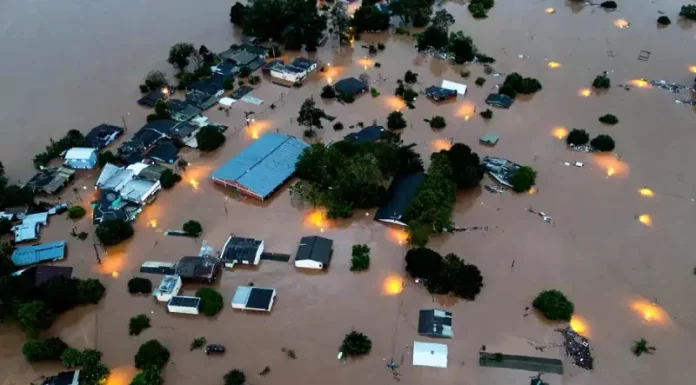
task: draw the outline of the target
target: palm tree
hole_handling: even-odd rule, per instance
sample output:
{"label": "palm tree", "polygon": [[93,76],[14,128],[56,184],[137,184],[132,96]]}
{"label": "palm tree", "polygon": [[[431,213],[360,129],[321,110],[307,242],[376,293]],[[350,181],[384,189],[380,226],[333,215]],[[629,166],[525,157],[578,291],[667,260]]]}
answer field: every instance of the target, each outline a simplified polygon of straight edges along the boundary
{"label": "palm tree", "polygon": [[645,339],[641,338],[640,340],[636,341],[634,341],[634,345],[632,349],[633,353],[637,356],[641,356],[643,353],[650,354],[651,354],[657,349],[653,346],[649,346],[647,341]]}

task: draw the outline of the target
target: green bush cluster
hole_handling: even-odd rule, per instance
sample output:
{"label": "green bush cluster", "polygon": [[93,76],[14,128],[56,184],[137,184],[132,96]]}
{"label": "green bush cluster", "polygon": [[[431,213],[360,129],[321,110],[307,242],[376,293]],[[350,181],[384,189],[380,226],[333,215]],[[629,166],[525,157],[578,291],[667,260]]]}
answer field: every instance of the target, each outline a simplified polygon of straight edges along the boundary
{"label": "green bush cluster", "polygon": [[369,269],[370,263],[370,249],[368,245],[362,244],[352,245],[351,271],[364,271]]}
{"label": "green bush cluster", "polygon": [[72,219],[79,219],[83,217],[86,213],[86,210],[81,206],[76,205],[68,208],[67,212],[67,216]]}
{"label": "green bush cluster", "polygon": [[200,311],[207,316],[211,317],[217,315],[221,311],[224,306],[222,295],[213,289],[205,287],[200,289],[196,293],[196,297],[200,297]]}
{"label": "green bush cluster", "polygon": [[165,189],[171,189],[174,185],[182,180],[182,176],[179,174],[168,168],[162,172],[159,179],[161,186]]}
{"label": "green bush cluster", "polygon": [[95,233],[97,237],[103,245],[108,246],[116,245],[129,238],[135,233],[130,223],[121,219],[105,220],[97,226]]}
{"label": "green bush cluster", "polygon": [[559,320],[570,321],[571,318],[574,312],[574,304],[561,292],[557,290],[547,290],[541,292],[535,299],[533,302],[533,307],[540,311],[545,317],[551,320]]}
{"label": "green bush cluster", "polygon": [[195,135],[199,150],[205,152],[209,152],[214,150],[220,147],[225,142],[226,138],[224,135],[217,127],[208,125],[201,128]]}
{"label": "green bush cluster", "polygon": [[131,318],[129,322],[129,335],[138,336],[141,332],[150,327],[150,319],[146,314],[141,314]]}
{"label": "green bush cluster", "polygon": [[185,223],[184,224],[182,229],[186,234],[187,235],[193,237],[199,237],[202,232],[203,231],[202,226],[199,222],[192,220],[190,220]]}
{"label": "green bush cluster", "polygon": [[346,334],[339,350],[346,356],[353,357],[362,356],[370,353],[372,347],[372,343],[369,337],[362,333],[355,331],[351,331],[350,333]]}
{"label": "green bush cluster", "polygon": [[431,118],[429,123],[431,128],[436,129],[441,129],[446,127],[446,121],[444,117],[440,116],[435,116]]}
{"label": "green bush cluster", "polygon": [[422,279],[431,294],[452,294],[468,300],[474,300],[483,287],[483,277],[477,266],[466,263],[456,255],[451,253],[443,257],[435,251],[424,247],[418,247],[409,250],[405,256],[406,270],[412,277]]}
{"label": "green bush cluster", "polygon": [[53,159],[58,157],[62,153],[74,147],[86,147],[87,143],[83,134],[79,131],[74,129],[68,131],[66,135],[57,141],[50,139],[50,144],[46,147],[45,151],[34,156],[33,161],[34,167],[38,169],[45,166]]}
{"label": "green bush cluster", "polygon": [[512,176],[510,180],[512,187],[513,191],[520,193],[528,191],[531,187],[535,185],[537,172],[529,166],[521,166]]}

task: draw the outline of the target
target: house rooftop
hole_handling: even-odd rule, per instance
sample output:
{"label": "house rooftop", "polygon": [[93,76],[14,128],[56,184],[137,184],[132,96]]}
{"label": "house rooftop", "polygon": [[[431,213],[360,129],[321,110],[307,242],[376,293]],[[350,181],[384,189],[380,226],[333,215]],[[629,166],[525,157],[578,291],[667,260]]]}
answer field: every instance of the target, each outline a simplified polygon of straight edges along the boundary
{"label": "house rooftop", "polygon": [[168,139],[163,139],[165,140],[160,141],[156,146],[146,153],[146,157],[158,161],[169,164],[173,164],[178,157],[179,149],[174,144],[172,140]]}
{"label": "house rooftop", "polygon": [[104,148],[119,136],[123,133],[124,129],[121,127],[106,124],[102,124],[95,127],[90,130],[85,137],[88,146],[99,149]]}
{"label": "house rooftop", "polygon": [[436,99],[443,99],[447,98],[456,97],[457,93],[456,90],[435,86],[431,86],[424,90],[426,96]]}
{"label": "house rooftop", "polygon": [[163,172],[168,169],[168,167],[156,164],[152,164],[142,169],[137,173],[138,177],[146,180],[154,182],[159,180]]}
{"label": "house rooftop", "polygon": [[447,311],[436,309],[426,309],[419,312],[418,334],[432,337],[447,338],[453,338],[452,325],[452,313]]}
{"label": "house rooftop", "polygon": [[64,157],[67,160],[89,160],[92,156],[98,149],[93,148],[79,147],[75,147],[70,149],[66,153]]}
{"label": "house rooftop", "polygon": [[201,300],[200,298],[191,296],[173,296],[169,301],[167,305],[170,306],[188,307],[193,308],[198,308]]}
{"label": "house rooftop", "polygon": [[199,126],[190,122],[183,122],[176,125],[171,131],[171,135],[174,137],[185,138],[200,128]]}
{"label": "house rooftop", "polygon": [[301,238],[295,259],[296,260],[311,260],[319,262],[325,267],[329,266],[333,245],[333,241],[324,237],[314,236],[308,236]]}
{"label": "house rooftop", "polygon": [[345,136],[343,140],[360,143],[367,142],[375,142],[381,140],[382,134],[385,130],[383,126],[372,125],[364,128],[356,133],[351,133]]}
{"label": "house rooftop", "polygon": [[154,107],[156,103],[159,99],[166,99],[168,95],[164,93],[163,89],[158,88],[149,92],[140,98],[137,103],[143,106],[150,107]]}
{"label": "house rooftop", "polygon": [[222,252],[221,258],[224,262],[229,263],[236,262],[240,263],[244,262],[253,264],[255,260],[258,248],[261,246],[262,241],[250,238],[238,237],[231,236],[227,241],[225,245],[225,248]]}
{"label": "house rooftop", "polygon": [[175,274],[180,276],[183,279],[213,279],[216,275],[220,265],[219,259],[211,257],[186,256],[181,258],[177,264]]}
{"label": "house rooftop", "polygon": [[78,385],[79,381],[80,374],[80,370],[75,370],[73,371],[69,371],[61,372],[54,376],[48,377],[42,382],[42,385]]}
{"label": "house rooftop", "polygon": [[350,95],[354,96],[358,94],[367,90],[368,86],[361,81],[353,77],[348,77],[350,78],[343,79],[334,84],[334,88],[336,91],[338,93],[345,96]]}
{"label": "house rooftop", "polygon": [[485,101],[487,104],[503,108],[509,108],[514,102],[514,100],[508,96],[503,94],[492,94],[487,97]]}
{"label": "house rooftop", "polygon": [[72,276],[73,267],[67,266],[36,265],[22,271],[20,275],[23,277],[28,278],[33,284],[35,288],[55,277],[71,278]]}
{"label": "house rooftop", "polygon": [[310,69],[313,65],[316,66],[316,61],[306,58],[302,57],[298,57],[292,61],[291,65],[294,67],[300,68],[306,71],[310,70]]}
{"label": "house rooftop", "polygon": [[35,192],[42,192],[48,194],[52,194],[54,193],[66,185],[72,178],[75,173],[75,170],[63,167],[58,168],[46,168],[33,176],[24,186]]}
{"label": "house rooftop", "polygon": [[91,203],[93,208],[93,224],[98,224],[104,221],[118,219],[129,221],[133,220],[137,214],[141,209],[140,205],[130,201],[123,199],[117,191],[108,189],[100,189],[99,192],[98,199]]}
{"label": "house rooftop", "polygon": [[165,294],[174,294],[176,287],[179,283],[180,277],[176,275],[165,275],[157,289],[151,294],[154,296]]}
{"label": "house rooftop", "polygon": [[420,172],[402,176],[398,176],[394,178],[387,192],[388,198],[387,203],[378,209],[374,218],[375,220],[398,224],[404,226],[407,224],[402,220],[411,201],[416,195],[420,187],[425,180],[426,176],[424,173]]}
{"label": "house rooftop", "polygon": [[47,261],[52,261],[64,259],[66,242],[64,241],[57,241],[59,242],[54,242],[29,246],[21,246],[14,250],[11,258],[13,263],[17,266],[25,266]]}
{"label": "house rooftop", "polygon": [[270,311],[272,307],[276,290],[272,288],[242,286],[238,286],[233,297],[232,302],[233,307],[236,308],[255,310]]}

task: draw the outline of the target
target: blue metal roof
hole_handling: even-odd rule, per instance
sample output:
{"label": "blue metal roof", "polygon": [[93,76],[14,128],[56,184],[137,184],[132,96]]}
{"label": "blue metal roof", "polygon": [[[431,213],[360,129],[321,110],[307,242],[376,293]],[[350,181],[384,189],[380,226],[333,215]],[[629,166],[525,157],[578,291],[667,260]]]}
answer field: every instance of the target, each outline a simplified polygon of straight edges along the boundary
{"label": "blue metal roof", "polygon": [[304,142],[292,136],[276,133],[266,133],[253,143],[213,173],[211,178],[230,183],[236,182],[263,198],[269,195],[295,172],[295,165],[303,150],[310,146]]}
{"label": "blue metal roof", "polygon": [[66,241],[57,241],[59,242],[54,242],[29,246],[18,247],[13,253],[11,259],[16,266],[25,266],[51,260],[59,260],[64,258]]}

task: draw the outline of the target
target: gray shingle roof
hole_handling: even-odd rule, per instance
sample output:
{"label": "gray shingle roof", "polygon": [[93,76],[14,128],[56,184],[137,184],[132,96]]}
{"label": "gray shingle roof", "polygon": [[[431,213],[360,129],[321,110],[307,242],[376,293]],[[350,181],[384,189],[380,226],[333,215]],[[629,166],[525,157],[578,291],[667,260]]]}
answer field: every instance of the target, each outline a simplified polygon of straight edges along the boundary
{"label": "gray shingle roof", "polygon": [[325,268],[329,265],[330,258],[332,249],[333,241],[329,239],[317,236],[310,236],[301,238],[297,253],[295,260],[311,260],[321,262]]}

